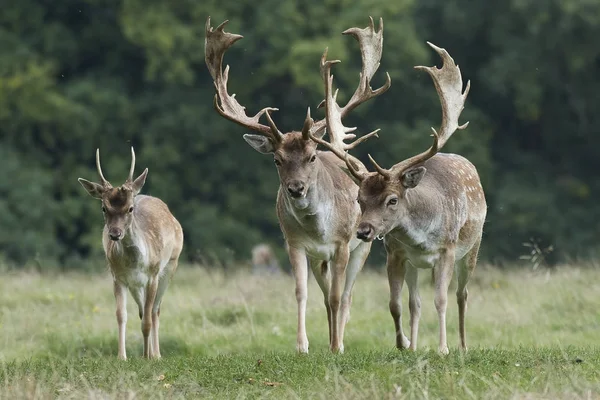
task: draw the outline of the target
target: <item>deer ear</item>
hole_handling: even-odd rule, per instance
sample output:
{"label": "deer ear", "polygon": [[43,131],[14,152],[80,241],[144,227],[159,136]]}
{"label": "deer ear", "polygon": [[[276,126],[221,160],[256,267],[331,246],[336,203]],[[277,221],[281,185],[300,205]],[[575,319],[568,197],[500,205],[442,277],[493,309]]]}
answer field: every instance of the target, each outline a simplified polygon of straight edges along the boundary
{"label": "deer ear", "polygon": [[265,136],[252,134],[244,134],[243,137],[246,142],[253,148],[257,151],[262,154],[266,154],[273,153],[275,149],[271,140]]}
{"label": "deer ear", "polygon": [[148,172],[148,168],[146,168],[142,173],[142,174],[135,179],[132,184],[133,194],[134,196],[138,194],[141,190],[145,183],[147,176]]}
{"label": "deer ear", "polygon": [[105,191],[105,187],[100,184],[88,181],[88,180],[82,178],[78,178],[79,182],[88,193],[89,194],[93,197],[98,199],[102,199],[102,196]]}
{"label": "deer ear", "polygon": [[401,179],[401,184],[406,188],[413,188],[417,186],[423,177],[426,172],[426,168],[422,166],[410,169],[402,174]]}

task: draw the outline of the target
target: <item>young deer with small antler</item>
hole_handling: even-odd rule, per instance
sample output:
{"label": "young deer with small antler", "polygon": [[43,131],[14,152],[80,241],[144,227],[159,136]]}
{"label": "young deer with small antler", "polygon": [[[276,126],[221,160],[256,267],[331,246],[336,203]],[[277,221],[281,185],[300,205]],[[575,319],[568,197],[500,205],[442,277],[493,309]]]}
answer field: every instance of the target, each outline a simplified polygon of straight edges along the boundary
{"label": "young deer with small antler", "polygon": [[148,172],[147,167],[142,174],[134,180],[135,154],[132,146],[131,150],[132,160],[129,176],[123,185],[115,188],[104,178],[100,163],[99,148],[96,153],[96,164],[101,183],[95,183],[79,178],[79,182],[91,196],[101,200],[105,223],[102,238],[103,245],[109,267],[113,277],[114,294],[116,301],[116,316],[118,324],[118,358],[126,359],[125,341],[127,317],[127,289],[129,289],[138,306],[144,343],[143,356],[147,358],[160,358],[159,335],[159,321],[161,302],[170,280],[178,265],[178,259],[183,247],[183,233],[180,225],[164,202],[154,196],[138,195],[144,185]]}
{"label": "young deer with small antler", "polygon": [[[361,210],[355,200],[358,192],[358,186],[339,168],[344,164],[331,152],[317,152],[317,145],[309,136],[323,137],[327,123],[324,119],[316,122],[311,118],[309,109],[301,132],[295,131],[283,135],[277,128],[270,115],[276,108],[265,108],[253,117],[247,117],[245,110],[228,91],[227,86],[229,67],[222,69],[222,59],[227,49],[240,39],[241,35],[224,32],[226,21],[213,30],[209,18],[206,25],[205,58],[216,88],[215,107],[222,116],[259,134],[245,134],[244,138],[252,148],[263,154],[273,154],[280,180],[276,209],[295,277],[298,314],[297,350],[304,353],[309,352],[305,324],[308,270],[309,264],[323,293],[328,318],[331,352],[343,352],[344,329],[350,312],[352,290],[357,274],[361,269],[370,251],[371,243],[359,241],[355,236]],[[351,35],[358,40],[362,57],[362,70],[358,87],[345,107],[339,110],[340,121],[362,103],[385,92],[392,85],[388,74],[386,84],[374,91],[370,86],[371,79],[378,68],[382,52],[383,24],[380,20],[380,30],[376,32],[371,18],[371,25],[365,29],[351,28],[342,33]],[[341,151],[346,151],[375,133],[367,135],[350,144],[343,142],[356,137],[347,133],[329,130],[330,145]],[[263,114],[267,118],[268,126],[262,124],[258,121]],[[320,63],[323,70],[327,50]]]}
{"label": "young deer with small antler", "polygon": [[[358,200],[363,214],[355,236],[367,242],[384,237],[387,254],[387,267],[391,295],[389,304],[396,331],[396,344],[398,348],[416,349],[420,314],[420,300],[417,283],[418,268],[434,268],[435,303],[440,324],[439,351],[447,355],[446,322],[447,294],[455,263],[457,263],[458,281],[457,295],[461,348],[467,350],[464,321],[468,295],[467,283],[475,268],[487,209],[486,201],[476,168],[467,159],[455,154],[437,153],[457,129],[464,129],[468,123],[458,126],[458,120],[470,87],[469,81],[463,94],[460,70],[446,50],[428,43],[443,59],[443,67],[414,67],[430,73],[442,104],[442,123],[439,132],[433,130],[434,140],[432,147],[427,151],[396,164],[389,170],[382,168],[368,155],[377,172],[368,173],[364,165],[315,136],[314,140],[328,147],[339,157],[345,160],[347,169],[360,185]],[[406,339],[401,326],[401,291],[405,279],[409,290],[411,340]],[[337,107],[333,99],[326,104],[328,115],[331,107]],[[343,128],[340,122],[336,127],[340,132]]]}

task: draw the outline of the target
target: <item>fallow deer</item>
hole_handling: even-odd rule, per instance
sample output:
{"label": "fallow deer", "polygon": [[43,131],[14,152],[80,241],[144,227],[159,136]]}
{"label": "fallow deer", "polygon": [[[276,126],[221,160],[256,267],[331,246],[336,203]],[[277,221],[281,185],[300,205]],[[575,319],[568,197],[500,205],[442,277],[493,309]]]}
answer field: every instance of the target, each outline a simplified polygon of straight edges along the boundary
{"label": "fallow deer", "polygon": [[[216,88],[214,106],[222,116],[257,133],[243,135],[246,142],[261,154],[273,154],[280,180],[276,206],[276,210],[295,278],[298,320],[297,333],[297,351],[307,354],[309,345],[305,327],[308,269],[309,264],[323,293],[329,327],[330,348],[331,352],[343,352],[344,329],[349,316],[354,282],[370,251],[371,243],[362,242],[355,237],[360,211],[355,199],[359,188],[340,168],[343,164],[332,152],[317,152],[317,143],[310,139],[311,135],[321,138],[325,133],[326,123],[325,118],[315,122],[311,117],[309,108],[302,130],[281,134],[269,114],[276,108],[265,108],[252,117],[246,115],[245,108],[238,103],[234,96],[228,94],[227,84],[229,68],[222,69],[222,61],[225,51],[243,36],[223,31],[227,20],[213,30],[209,18],[206,25],[205,58]],[[358,40],[362,58],[362,70],[358,87],[349,101],[340,111],[340,119],[345,117],[360,104],[385,92],[392,85],[388,74],[386,84],[374,91],[370,86],[371,79],[378,68],[382,53],[383,33],[383,23],[380,19],[380,29],[376,32],[372,18],[370,26],[364,29],[350,28],[342,33],[351,35]],[[340,134],[336,131],[329,131],[331,145],[340,151],[346,151],[374,134],[366,135],[350,144],[343,141],[356,138],[347,131]],[[263,115],[267,118],[268,126],[258,122]],[[327,50],[320,61],[323,70]]]}
{"label": "fallow deer", "polygon": [[[387,269],[391,295],[389,306],[396,328],[396,347],[416,350],[420,313],[420,299],[417,282],[419,268],[433,268],[435,293],[435,304],[438,314],[440,330],[439,351],[447,355],[446,324],[447,292],[456,262],[458,277],[457,300],[458,304],[460,341],[463,351],[467,348],[465,333],[465,314],[467,306],[467,283],[475,268],[487,209],[485,197],[476,168],[471,162],[459,155],[438,153],[456,129],[465,129],[468,123],[458,126],[458,121],[471,85],[469,81],[464,92],[460,70],[446,50],[428,43],[443,59],[443,68],[418,66],[414,68],[426,71],[432,78],[442,105],[442,122],[438,133],[433,127],[434,142],[429,150],[398,163],[388,170],[381,167],[368,155],[377,172],[368,173],[362,163],[333,147],[317,137],[312,138],[333,150],[339,158],[346,160],[346,169],[360,185],[358,200],[362,213],[356,236],[367,243],[376,238],[384,238],[387,255]],[[411,340],[406,339],[401,326],[401,292],[405,279],[409,290],[409,300]],[[340,132],[344,128],[338,118],[337,128]],[[326,107],[337,106],[331,98]]]}
{"label": "fallow deer", "polygon": [[96,153],[96,165],[101,183],[96,183],[80,178],[78,180],[87,192],[93,197],[101,200],[105,223],[102,237],[102,241],[109,268],[112,274],[118,327],[118,358],[126,359],[125,339],[126,333],[127,314],[126,305],[128,288],[138,306],[144,343],[142,355],[146,358],[160,358],[159,335],[159,315],[163,296],[178,265],[178,259],[183,247],[183,232],[181,226],[164,202],[155,197],[139,194],[146,181],[148,171],[147,167],[134,181],[135,153],[132,146],[131,150],[132,160],[128,178],[123,185],[115,188],[105,179],[101,169],[99,148]]}

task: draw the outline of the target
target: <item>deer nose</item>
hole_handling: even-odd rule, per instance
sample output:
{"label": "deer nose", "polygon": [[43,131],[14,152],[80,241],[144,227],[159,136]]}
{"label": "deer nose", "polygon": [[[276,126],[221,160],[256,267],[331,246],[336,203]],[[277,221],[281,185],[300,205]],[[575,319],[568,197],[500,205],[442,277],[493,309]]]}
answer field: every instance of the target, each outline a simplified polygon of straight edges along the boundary
{"label": "deer nose", "polygon": [[305,188],[303,183],[299,181],[292,181],[288,183],[287,188],[287,189],[289,193],[292,197],[297,198],[301,197],[304,193]]}
{"label": "deer nose", "polygon": [[357,238],[366,242],[372,241],[374,238],[374,228],[371,224],[367,223],[362,223],[358,226],[357,233]]}
{"label": "deer nose", "polygon": [[111,228],[108,234],[110,239],[114,241],[117,241],[121,239],[122,237],[122,230],[118,228]]}

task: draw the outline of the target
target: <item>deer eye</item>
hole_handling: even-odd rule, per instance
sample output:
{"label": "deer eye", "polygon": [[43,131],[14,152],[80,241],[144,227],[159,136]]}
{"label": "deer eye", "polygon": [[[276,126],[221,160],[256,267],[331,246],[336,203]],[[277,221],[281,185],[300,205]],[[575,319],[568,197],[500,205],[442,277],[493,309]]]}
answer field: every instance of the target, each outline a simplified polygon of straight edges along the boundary
{"label": "deer eye", "polygon": [[106,209],[103,205],[102,207],[102,212],[105,213],[106,211]]}
{"label": "deer eye", "polygon": [[394,197],[390,199],[389,199],[387,204],[388,206],[395,205],[398,203],[398,198]]}
{"label": "deer eye", "polygon": [[311,162],[309,163],[314,163],[316,160],[316,155],[312,155],[309,161]]}
{"label": "deer eye", "polygon": [[128,213],[132,213],[134,208],[132,207],[134,206],[131,206],[128,211],[130,212]]}
{"label": "deer eye", "polygon": [[275,165],[279,166],[281,165],[281,161],[277,159],[274,159],[274,161]]}

